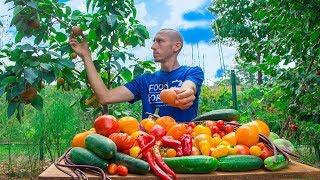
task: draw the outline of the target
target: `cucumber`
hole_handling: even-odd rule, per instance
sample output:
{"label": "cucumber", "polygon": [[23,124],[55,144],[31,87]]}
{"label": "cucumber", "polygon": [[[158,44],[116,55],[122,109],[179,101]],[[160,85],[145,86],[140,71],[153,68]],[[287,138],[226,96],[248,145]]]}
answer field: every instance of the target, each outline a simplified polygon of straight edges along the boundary
{"label": "cucumber", "polygon": [[108,161],[110,162],[126,166],[127,167],[129,172],[135,174],[145,174],[148,172],[150,168],[148,163],[142,160],[134,158],[128,155],[121,153],[117,152],[113,158]]}
{"label": "cucumber", "polygon": [[206,174],[216,170],[218,166],[218,161],[216,158],[209,156],[198,155],[196,156],[184,156],[180,157],[164,158],[165,163],[176,173],[193,174]]}
{"label": "cucumber", "polygon": [[263,163],[262,159],[256,156],[250,155],[228,155],[230,156],[223,157],[219,159],[219,165],[218,170],[221,171],[226,171],[237,172],[253,170],[258,169],[263,165]]}
{"label": "cucumber", "polygon": [[70,150],[70,158],[73,163],[79,165],[89,165],[101,168],[104,171],[108,170],[107,169],[108,164],[107,160],[102,159],[92,152],[84,148],[80,147],[75,147]]}
{"label": "cucumber", "polygon": [[233,121],[237,121],[239,119],[240,115],[240,114],[237,110],[233,109],[221,109],[217,110],[213,110],[209,112],[207,112],[197,117],[190,121],[197,121],[212,120],[216,120]]}
{"label": "cucumber", "polygon": [[271,171],[276,171],[287,167],[289,163],[284,156],[285,155],[280,154],[276,156],[271,156],[267,158],[264,160],[264,164],[265,168]]}
{"label": "cucumber", "polygon": [[117,150],[117,148],[114,142],[110,139],[104,136],[97,134],[91,134],[87,136],[85,140],[86,149],[87,149],[93,152],[98,156],[101,158],[105,159],[109,159],[113,157],[115,154]]}

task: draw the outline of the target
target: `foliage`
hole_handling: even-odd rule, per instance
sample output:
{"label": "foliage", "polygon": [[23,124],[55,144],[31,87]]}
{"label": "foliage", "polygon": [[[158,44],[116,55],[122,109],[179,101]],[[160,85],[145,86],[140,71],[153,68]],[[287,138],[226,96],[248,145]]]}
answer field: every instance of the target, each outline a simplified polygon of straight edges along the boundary
{"label": "foliage", "polygon": [[[92,96],[92,92],[89,88],[86,78],[86,71],[82,68],[77,66],[76,62],[70,57],[72,52],[68,42],[68,35],[72,26],[80,26],[87,36],[87,40],[95,60],[94,62],[103,80],[108,87],[119,85],[146,71],[151,71],[155,69],[153,62],[147,61],[139,61],[131,54],[125,50],[129,47],[135,47],[139,45],[144,45],[145,39],[149,38],[149,34],[144,26],[139,23],[136,19],[136,11],[133,0],[118,1],[90,0],[86,1],[87,12],[85,13],[78,10],[73,10],[64,4],[57,1],[39,0],[40,1],[23,0],[8,0],[5,2],[13,4],[13,16],[11,22],[11,26],[15,26],[17,32],[14,43],[8,44],[1,49],[0,54],[0,58],[2,58],[5,70],[0,72],[0,97],[5,93],[8,104],[7,116],[10,118],[16,111],[16,117],[20,120],[24,113],[24,108],[27,103],[24,96],[30,97],[30,95],[23,94],[31,87],[35,88],[38,93],[45,85],[50,84],[58,78],[58,87],[64,90],[77,89],[83,89],[81,103],[83,109],[90,107],[90,104],[85,104],[85,100]],[[44,100],[37,92],[35,98],[31,98],[31,105],[38,109],[42,109]],[[130,67],[123,64],[131,60]]]}
{"label": "foliage", "polygon": [[[320,121],[320,105],[318,101],[320,94],[320,24],[319,17],[320,4],[318,0],[289,1],[262,0],[256,1],[242,0],[236,1],[216,0],[209,9],[218,16],[212,27],[217,35],[216,41],[231,45],[236,46],[238,50],[238,55],[236,59],[238,63],[238,76],[242,78],[242,86],[252,88],[245,91],[243,95],[247,100],[243,103],[254,103],[248,105],[244,114],[248,117],[253,115],[270,116],[272,120],[274,129],[283,135],[293,136],[296,141],[307,142],[312,142],[314,148],[319,152],[319,139],[317,134],[315,138],[310,135],[317,131]],[[252,73],[257,73],[260,86],[256,87],[249,86],[255,83],[252,78]],[[290,125],[298,125],[302,131],[291,135]],[[274,108],[276,112],[268,113],[264,114],[266,109],[262,106],[267,106],[272,112]],[[250,93],[253,97],[245,95],[245,93]],[[254,100],[255,96],[260,98]],[[319,159],[320,153],[317,153]],[[266,82],[262,85],[263,80]]]}

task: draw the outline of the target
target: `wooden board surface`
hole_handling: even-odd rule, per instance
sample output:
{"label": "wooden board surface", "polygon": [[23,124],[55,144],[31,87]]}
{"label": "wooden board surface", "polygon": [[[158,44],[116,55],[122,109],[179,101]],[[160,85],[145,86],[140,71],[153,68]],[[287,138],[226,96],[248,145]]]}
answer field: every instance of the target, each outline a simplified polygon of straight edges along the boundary
{"label": "wooden board surface", "polygon": [[[216,171],[209,174],[178,174],[179,179],[191,180],[206,179],[219,179],[223,180],[230,179],[260,179],[258,180],[267,179],[315,179],[320,180],[320,169],[316,168],[303,164],[294,161],[289,163],[289,167],[280,171],[271,172],[261,169],[253,171],[243,172],[222,172]],[[59,170],[52,164],[52,165],[39,175],[39,180],[68,180],[73,178],[64,173]],[[152,173],[145,175],[136,175],[130,174],[127,176],[123,177],[115,175],[109,177],[112,179],[157,179]],[[93,174],[87,174],[87,177],[91,180],[97,180],[101,178]]]}

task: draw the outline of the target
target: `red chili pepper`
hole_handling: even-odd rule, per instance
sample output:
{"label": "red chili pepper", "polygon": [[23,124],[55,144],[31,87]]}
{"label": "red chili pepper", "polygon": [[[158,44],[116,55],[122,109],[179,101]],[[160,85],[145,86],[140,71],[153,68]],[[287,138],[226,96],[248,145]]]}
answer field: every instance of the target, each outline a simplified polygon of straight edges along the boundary
{"label": "red chili pepper", "polygon": [[160,149],[159,151],[160,147],[161,141],[157,141],[153,149],[153,155],[155,160],[158,165],[163,170],[167,173],[171,175],[174,179],[177,179],[176,175],[173,170],[171,170],[169,166],[164,162],[160,154]]}
{"label": "red chili pepper", "polygon": [[182,146],[178,146],[180,147],[175,148],[176,152],[176,156],[179,157],[185,155],[183,153]]}
{"label": "red chili pepper", "polygon": [[151,168],[158,177],[160,177],[160,179],[167,180],[171,180],[170,176],[165,173],[156,163],[153,158],[150,150],[146,152],[143,152],[143,156],[145,159],[149,164]]}
{"label": "red chili pepper", "polygon": [[155,137],[152,135],[143,135],[139,136],[137,140],[138,144],[141,149],[140,153],[138,154],[140,155],[142,153],[147,151],[153,147],[155,143]]}
{"label": "red chili pepper", "polygon": [[176,148],[180,146],[181,146],[181,142],[177,140],[175,140],[170,136],[164,136],[161,138],[161,142],[162,142],[164,147],[167,147]]}
{"label": "red chili pepper", "polygon": [[181,140],[183,154],[184,156],[188,156],[191,155],[192,149],[192,139],[191,135],[187,134],[185,134],[181,137],[180,142]]}

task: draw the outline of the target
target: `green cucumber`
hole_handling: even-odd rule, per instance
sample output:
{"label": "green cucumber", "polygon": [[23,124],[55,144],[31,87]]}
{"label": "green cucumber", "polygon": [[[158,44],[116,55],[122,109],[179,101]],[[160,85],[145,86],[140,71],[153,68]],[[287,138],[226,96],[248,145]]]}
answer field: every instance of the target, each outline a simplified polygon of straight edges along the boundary
{"label": "green cucumber", "polygon": [[70,158],[73,163],[79,165],[89,165],[101,168],[104,172],[105,171],[107,170],[108,162],[105,160],[97,156],[97,155],[90,151],[84,148],[80,147],[75,147],[70,150]]}
{"label": "green cucumber", "polygon": [[250,155],[228,155],[228,156],[220,158],[219,161],[219,165],[218,170],[220,171],[224,171],[237,172],[253,170],[258,169],[263,165],[263,163],[262,159],[256,156]]}
{"label": "green cucumber", "polygon": [[218,166],[218,161],[216,158],[208,156],[198,155],[196,156],[184,156],[180,157],[164,158],[164,162],[176,173],[193,174],[206,174],[216,170]]}
{"label": "green cucumber", "polygon": [[91,134],[87,136],[85,140],[86,149],[87,149],[93,152],[101,158],[105,159],[109,159],[113,157],[115,154],[117,150],[117,148],[114,142],[110,139],[104,136],[97,134]]}
{"label": "green cucumber", "polygon": [[134,158],[128,155],[121,153],[117,152],[113,158],[109,160],[110,162],[126,166],[127,167],[129,172],[135,174],[146,174],[149,170],[150,168],[148,163],[142,160]]}
{"label": "green cucumber", "polygon": [[192,121],[197,121],[212,120],[216,120],[233,121],[237,121],[239,119],[240,115],[240,114],[237,110],[233,109],[221,109],[217,110],[213,110],[209,112],[207,112],[193,119]]}
{"label": "green cucumber", "polygon": [[267,158],[264,160],[264,164],[265,168],[271,171],[276,171],[287,167],[289,163],[284,156],[285,155],[280,154],[276,156],[271,156]]}

